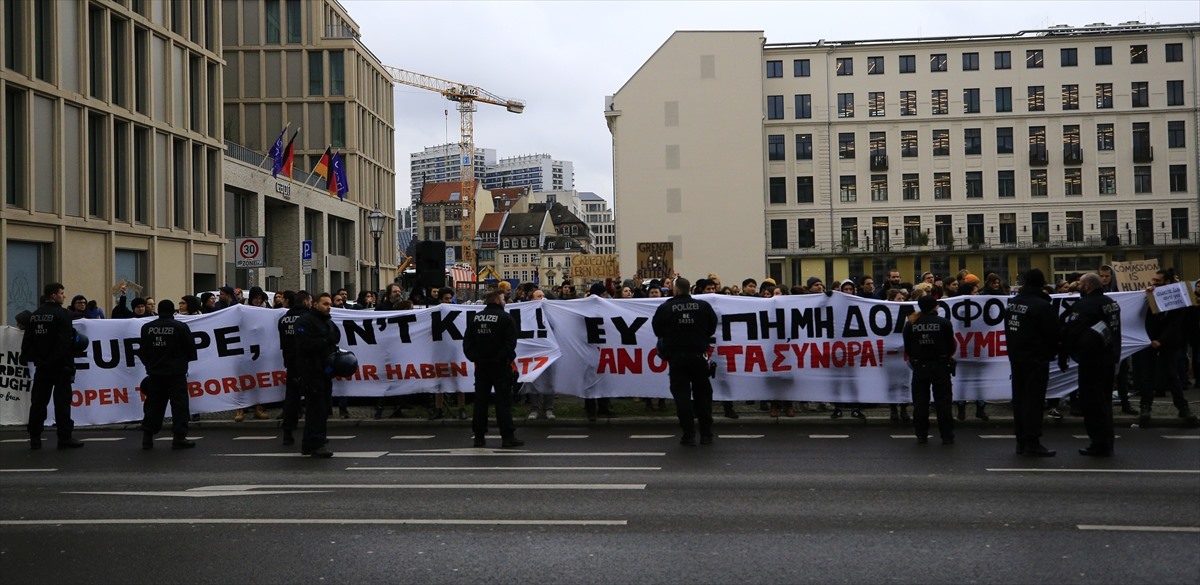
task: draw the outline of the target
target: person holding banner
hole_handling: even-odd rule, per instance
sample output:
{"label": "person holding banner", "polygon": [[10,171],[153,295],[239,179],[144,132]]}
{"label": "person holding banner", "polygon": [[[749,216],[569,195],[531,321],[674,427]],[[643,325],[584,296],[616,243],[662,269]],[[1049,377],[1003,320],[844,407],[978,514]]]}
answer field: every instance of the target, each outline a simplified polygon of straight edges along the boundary
{"label": "person holding banner", "polygon": [[912,390],[913,418],[917,442],[923,444],[928,443],[930,398],[931,390],[936,412],[939,432],[944,445],[954,444],[954,419],[952,413],[952,388],[951,379],[955,366],[953,358],[957,347],[951,322],[937,314],[938,302],[931,296],[925,296],[918,300],[919,312],[911,314],[903,328],[903,338],[909,366],[912,370]]}
{"label": "person holding banner", "polygon": [[[1149,426],[1156,389],[1169,393],[1178,412],[1178,417],[1189,426],[1195,426],[1198,421],[1196,415],[1192,413],[1183,392],[1183,385],[1187,375],[1179,376],[1178,365],[1186,344],[1185,329],[1188,308],[1165,310],[1155,313],[1146,308],[1145,327],[1151,345],[1134,355],[1134,370],[1139,380],[1140,402],[1139,425]],[[1174,270],[1158,270],[1146,290],[1150,295],[1158,287],[1171,284]]]}
{"label": "person holding banner", "polygon": [[1012,401],[1014,428],[1017,443],[1016,454],[1034,457],[1053,457],[1057,452],[1045,448],[1040,441],[1043,425],[1043,407],[1048,386],[1050,364],[1055,360],[1058,350],[1058,331],[1057,314],[1048,295],[1042,290],[1046,283],[1044,273],[1036,268],[1024,273],[1018,294],[1008,301],[1005,317],[1005,334],[1011,371]]}
{"label": "person holding banner", "polygon": [[488,405],[491,400],[495,401],[497,423],[502,437],[502,447],[507,449],[523,446],[524,442],[515,437],[515,427],[511,412],[513,372],[513,363],[516,357],[517,335],[515,322],[505,309],[506,300],[499,288],[487,292],[484,299],[486,306],[484,310],[471,316],[463,339],[463,351],[467,359],[475,364],[475,397],[473,419],[474,447],[485,447],[488,422]]}
{"label": "person holding banner", "polygon": [[299,381],[305,399],[305,425],[300,453],[316,458],[328,458],[333,456],[332,452],[325,448],[327,423],[332,395],[332,376],[326,372],[326,360],[337,351],[340,340],[340,331],[331,320],[332,294],[323,292],[318,296],[311,309],[297,320],[295,326],[295,364],[300,374]]}
{"label": "person holding banner", "polygon": [[42,448],[41,438],[47,416],[47,407],[52,398],[54,402],[56,432],[58,439],[58,449],[81,448],[85,443],[72,437],[74,423],[71,417],[72,384],[75,376],[74,347],[78,337],[72,324],[72,317],[62,305],[65,299],[65,289],[61,283],[48,283],[43,290],[43,303],[30,317],[29,325],[24,334],[19,361],[22,365],[35,364],[35,368],[30,399],[30,409],[27,428],[30,439],[30,449],[37,450]]}
{"label": "person holding banner", "polygon": [[1068,356],[1078,363],[1078,394],[1086,430],[1091,442],[1087,448],[1080,449],[1079,454],[1087,456],[1108,457],[1113,454],[1114,436],[1111,401],[1115,372],[1121,353],[1121,334],[1120,305],[1104,293],[1100,277],[1093,272],[1082,276],[1079,283],[1083,295],[1060,316],[1062,345],[1058,361],[1061,372],[1068,369]]}
{"label": "person holding banner", "polygon": [[173,437],[172,449],[184,449],[196,447],[196,443],[187,439],[188,423],[190,411],[187,378],[189,363],[197,359],[197,352],[191,330],[187,325],[174,318],[175,308],[173,301],[166,300],[159,302],[157,318],[144,324],[141,328],[139,349],[137,354],[145,367],[147,377],[142,381],[141,390],[146,397],[144,408],[142,450],[153,449],[154,436],[161,430],[167,404],[171,404]]}
{"label": "person holding banner", "polygon": [[718,324],[716,313],[708,302],[690,296],[690,282],[683,277],[675,278],[673,297],[659,305],[652,319],[653,330],[658,339],[658,354],[667,361],[671,393],[674,398],[678,417],[683,433],[680,444],[693,447],[696,443],[695,418],[699,419],[700,443],[707,445],[713,442],[713,419],[711,411],[713,392],[710,380],[712,373],[708,359],[709,344]]}

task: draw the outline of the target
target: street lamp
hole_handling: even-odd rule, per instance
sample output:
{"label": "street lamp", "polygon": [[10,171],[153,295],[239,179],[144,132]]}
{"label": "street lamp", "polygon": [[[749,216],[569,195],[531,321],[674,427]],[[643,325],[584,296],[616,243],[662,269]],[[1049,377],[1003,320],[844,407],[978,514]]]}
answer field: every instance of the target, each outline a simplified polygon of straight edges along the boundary
{"label": "street lamp", "polygon": [[368,218],[369,229],[374,240],[375,263],[374,274],[374,283],[377,288],[380,283],[380,240],[384,231],[383,225],[385,217],[378,208],[369,213]]}
{"label": "street lamp", "polygon": [[482,259],[480,255],[482,245],[484,241],[482,235],[477,232],[472,241],[474,249],[474,256],[476,265],[472,267],[476,276],[476,280],[478,280],[478,276],[482,263]]}

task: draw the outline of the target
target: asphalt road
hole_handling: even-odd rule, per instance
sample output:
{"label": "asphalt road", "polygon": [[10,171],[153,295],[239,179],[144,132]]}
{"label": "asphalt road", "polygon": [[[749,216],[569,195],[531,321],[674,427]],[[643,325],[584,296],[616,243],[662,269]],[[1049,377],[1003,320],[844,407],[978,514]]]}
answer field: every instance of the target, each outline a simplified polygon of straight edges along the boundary
{"label": "asphalt road", "polygon": [[467,426],[369,426],[331,429],[332,459],[314,460],[282,445],[271,427],[196,429],[197,449],[172,452],[166,440],[143,452],[136,431],[80,430],[84,449],[29,451],[21,432],[0,431],[0,578],[7,583],[973,583],[1200,583],[1200,430],[1180,428],[1119,429],[1115,457],[1095,460],[1075,453],[1088,444],[1079,425],[1050,428],[1044,442],[1060,454],[1047,460],[1016,457],[1003,424],[961,428],[955,445],[917,444],[903,428],[857,424],[812,426],[721,424],[713,446],[682,447],[671,424],[522,427],[526,448],[500,451],[498,436],[484,449],[473,449]]}

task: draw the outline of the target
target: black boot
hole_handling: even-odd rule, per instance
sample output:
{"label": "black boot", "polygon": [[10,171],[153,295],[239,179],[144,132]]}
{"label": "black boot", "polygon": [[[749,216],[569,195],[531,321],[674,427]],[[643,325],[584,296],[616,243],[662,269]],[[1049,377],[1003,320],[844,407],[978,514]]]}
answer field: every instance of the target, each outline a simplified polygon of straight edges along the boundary
{"label": "black boot", "polygon": [[149,450],[153,448],[154,433],[147,431],[143,432],[142,444],[141,446],[143,450]]}

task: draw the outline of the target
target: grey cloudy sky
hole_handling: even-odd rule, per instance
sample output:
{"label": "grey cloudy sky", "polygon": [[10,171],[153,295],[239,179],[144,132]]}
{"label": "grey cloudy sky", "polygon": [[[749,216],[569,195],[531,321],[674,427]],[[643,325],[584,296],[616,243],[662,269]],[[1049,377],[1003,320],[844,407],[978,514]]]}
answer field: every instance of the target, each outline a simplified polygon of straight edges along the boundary
{"label": "grey cloudy sky", "polygon": [[[518,116],[483,103],[475,114],[475,145],[496,150],[499,157],[543,153],[574,162],[576,190],[592,191],[612,201],[611,139],[603,117],[604,96],[614,94],[675,30],[764,30],[768,43],[1009,33],[1061,24],[1118,23],[1132,20],[1162,24],[1200,21],[1200,3],[1194,1],[1095,1],[775,2],[584,2],[521,2],[489,1],[387,2],[379,0],[341,0],[362,29],[362,41],[385,64],[479,87],[501,96],[526,100],[526,112]],[[397,85],[395,97],[397,207],[409,205],[409,154],[434,145],[458,141],[459,116],[453,105],[434,92]]]}

